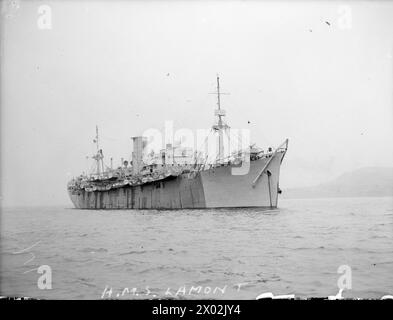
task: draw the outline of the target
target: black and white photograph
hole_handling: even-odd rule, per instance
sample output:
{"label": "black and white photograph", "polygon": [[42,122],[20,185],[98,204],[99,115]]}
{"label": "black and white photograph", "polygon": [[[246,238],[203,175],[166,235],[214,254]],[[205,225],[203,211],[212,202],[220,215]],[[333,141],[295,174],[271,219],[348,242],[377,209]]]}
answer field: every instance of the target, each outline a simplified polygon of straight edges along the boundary
{"label": "black and white photograph", "polygon": [[[240,317],[246,308],[235,301],[289,300],[294,302],[316,300],[393,300],[393,1],[293,1],[211,0],[191,1],[1,0],[0,53],[0,151],[1,210],[0,215],[0,295],[3,300],[113,300],[152,301],[146,316],[181,318],[191,314]],[[174,306],[182,301],[201,301],[196,308]],[[218,302],[227,301],[219,306],[203,305],[203,301]],[[169,300],[174,307],[163,305]]]}

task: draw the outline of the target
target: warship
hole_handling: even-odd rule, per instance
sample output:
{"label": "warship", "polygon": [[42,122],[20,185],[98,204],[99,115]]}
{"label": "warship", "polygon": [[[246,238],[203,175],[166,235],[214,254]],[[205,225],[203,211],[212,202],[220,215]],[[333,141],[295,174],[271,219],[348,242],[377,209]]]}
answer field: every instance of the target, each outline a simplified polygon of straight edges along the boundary
{"label": "warship", "polygon": [[93,156],[94,166],[92,172],[82,174],[68,182],[67,186],[68,194],[76,209],[182,209],[205,208],[235,208],[248,207],[277,208],[278,196],[281,192],[279,184],[280,167],[288,148],[288,139],[275,149],[269,147],[266,151],[254,145],[247,145],[231,152],[224,152],[225,139],[230,139],[230,128],[224,120],[226,113],[221,107],[220,96],[221,96],[219,79],[217,75],[217,107],[215,114],[217,120],[210,130],[216,139],[218,152],[212,157],[206,153],[181,149],[179,146],[169,143],[157,153],[152,152],[146,156],[146,147],[149,140],[144,136],[138,136],[132,137],[133,143],[132,159],[123,161],[118,168],[113,169],[112,158],[110,167],[105,166],[103,150],[100,150],[98,128],[96,126],[96,136],[94,140],[98,152]]}

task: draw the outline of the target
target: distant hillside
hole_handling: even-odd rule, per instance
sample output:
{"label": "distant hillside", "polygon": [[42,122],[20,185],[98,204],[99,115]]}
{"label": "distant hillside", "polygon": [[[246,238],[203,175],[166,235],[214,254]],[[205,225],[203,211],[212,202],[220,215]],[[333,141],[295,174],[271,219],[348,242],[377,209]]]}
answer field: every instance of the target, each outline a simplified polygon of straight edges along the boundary
{"label": "distant hillside", "polygon": [[356,197],[393,196],[393,167],[389,168],[383,167],[370,167],[366,168],[362,168],[351,172],[345,173],[332,181],[311,187],[295,188],[283,190],[283,198],[306,198],[329,197]]}

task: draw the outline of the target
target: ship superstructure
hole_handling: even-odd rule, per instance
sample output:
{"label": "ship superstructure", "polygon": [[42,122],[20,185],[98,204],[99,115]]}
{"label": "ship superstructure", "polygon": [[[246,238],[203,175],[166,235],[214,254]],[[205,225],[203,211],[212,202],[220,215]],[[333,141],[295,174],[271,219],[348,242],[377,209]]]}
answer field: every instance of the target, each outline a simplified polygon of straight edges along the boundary
{"label": "ship superstructure", "polygon": [[166,144],[164,149],[157,153],[146,154],[147,139],[143,136],[133,136],[133,149],[131,161],[123,161],[121,166],[114,170],[112,160],[110,167],[104,165],[104,155],[99,143],[99,135],[97,127],[95,141],[97,152],[93,157],[95,164],[94,172],[88,174],[84,174],[71,180],[68,184],[68,193],[75,207],[82,209],[171,209],[194,208],[255,207],[264,207],[273,208],[277,206],[279,190],[279,180],[280,166],[288,147],[288,139],[275,149],[270,148],[265,151],[253,145],[248,145],[244,148],[225,153],[225,139],[230,139],[230,127],[224,122],[225,112],[221,107],[219,77],[217,77],[217,108],[214,113],[218,120],[211,128],[212,133],[218,136],[218,153],[213,155],[205,154],[171,144]]}

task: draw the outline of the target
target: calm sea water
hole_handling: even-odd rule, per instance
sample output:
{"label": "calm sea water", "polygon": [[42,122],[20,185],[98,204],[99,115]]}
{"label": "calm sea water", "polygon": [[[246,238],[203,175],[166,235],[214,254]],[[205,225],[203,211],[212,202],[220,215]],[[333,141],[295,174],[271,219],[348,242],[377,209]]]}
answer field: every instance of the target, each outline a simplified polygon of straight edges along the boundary
{"label": "calm sea water", "polygon": [[[386,294],[393,294],[393,198],[343,198],[335,199],[281,200],[277,210],[240,210],[118,211],[92,211],[67,208],[25,208],[3,209],[1,216],[1,295],[56,299],[98,299],[111,297],[124,299],[159,298],[190,299],[194,298],[233,299],[253,299],[261,293],[268,292],[275,294],[294,294],[298,297],[324,297],[338,293],[337,281],[340,276],[337,272],[339,265],[349,265],[352,271],[352,290],[344,290],[343,297],[379,298]],[[36,273],[40,265],[47,265],[51,268],[52,290],[38,289],[37,282],[41,274]]]}

